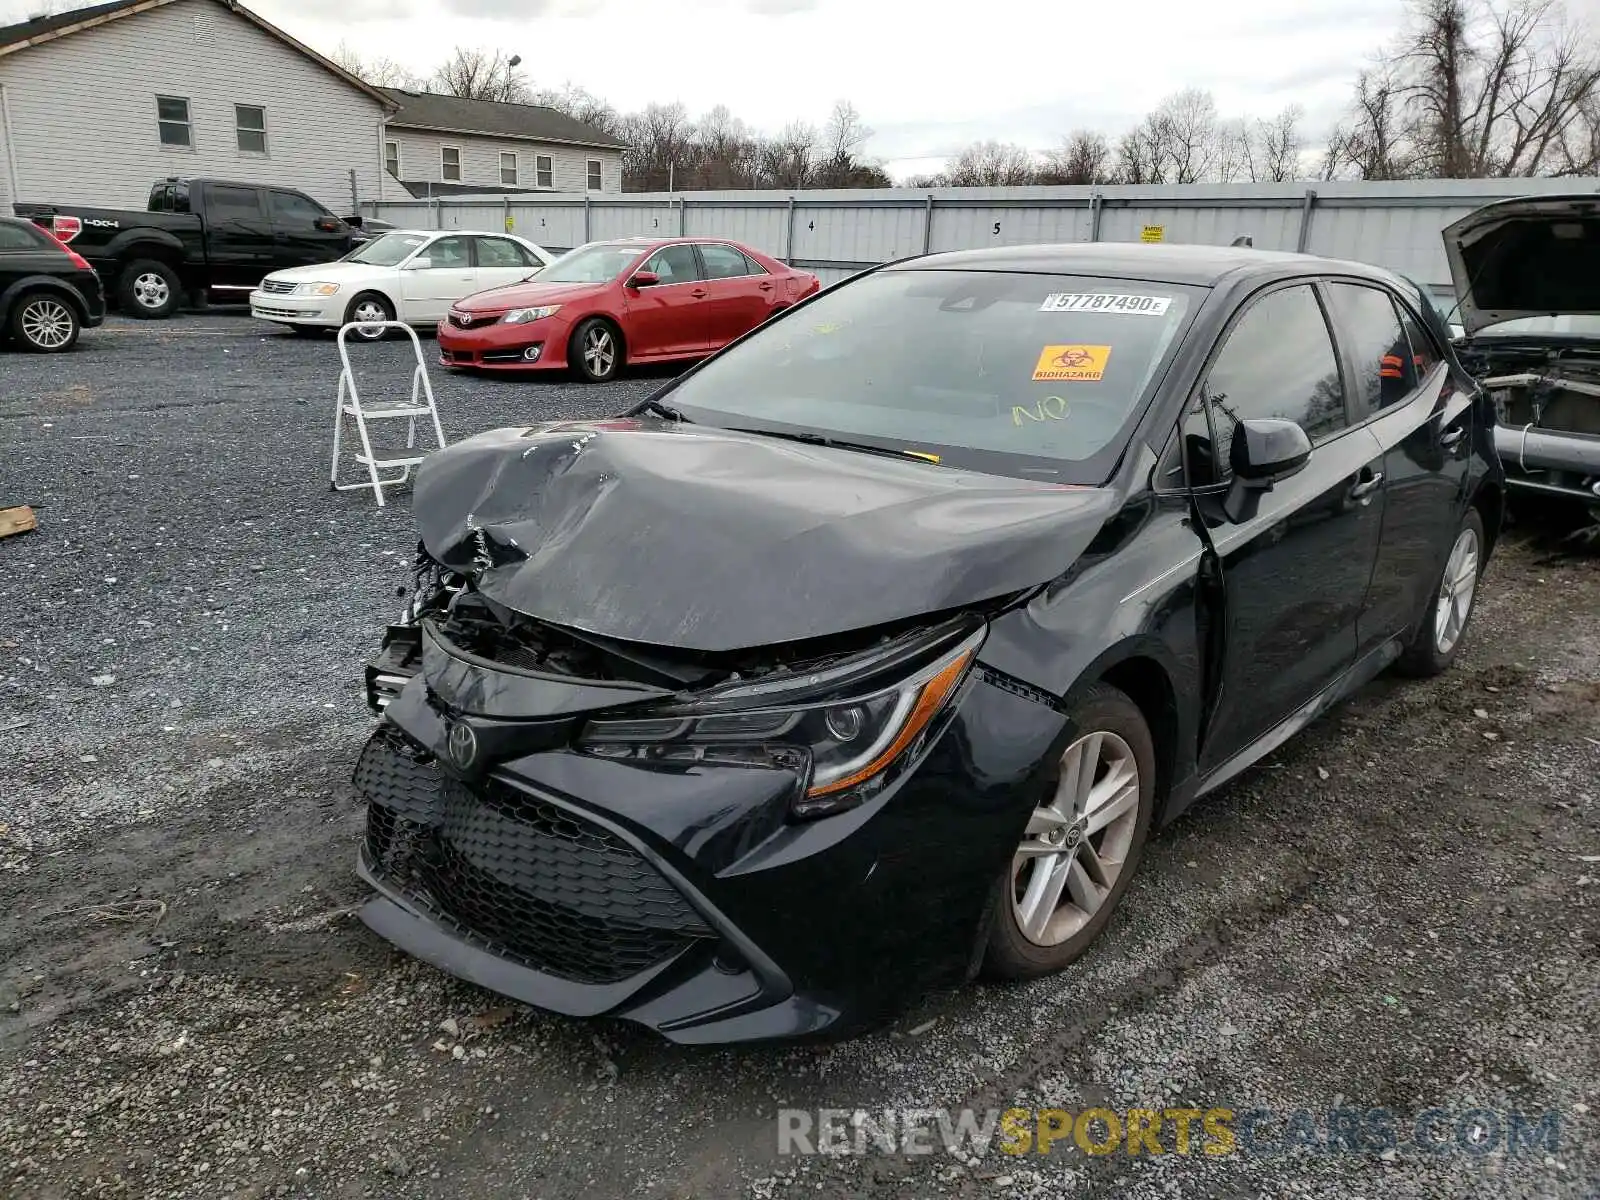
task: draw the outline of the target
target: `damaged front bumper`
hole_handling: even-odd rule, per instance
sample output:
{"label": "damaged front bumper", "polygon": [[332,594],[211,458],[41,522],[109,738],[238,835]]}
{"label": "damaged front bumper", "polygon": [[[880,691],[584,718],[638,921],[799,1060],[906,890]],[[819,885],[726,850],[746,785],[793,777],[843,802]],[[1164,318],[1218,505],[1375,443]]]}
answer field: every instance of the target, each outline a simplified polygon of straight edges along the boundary
{"label": "damaged front bumper", "polygon": [[978,777],[972,765],[974,730],[1004,728],[1047,740],[1060,731],[1060,714],[986,682],[980,670],[968,671],[922,735],[859,803],[818,819],[796,819],[812,771],[809,758],[784,745],[725,745],[684,755],[624,754],[583,743],[594,714],[669,712],[674,695],[653,685],[572,676],[484,660],[426,623],[394,627],[368,673],[369,697],[384,716],[361,755],[354,780],[368,817],[357,869],[378,893],[360,916],[379,935],[440,968],[523,1002],[568,1015],[628,1018],[685,1043],[843,1036],[883,1021],[923,988],[970,974],[988,897],[1027,817],[1009,780]]}
{"label": "damaged front bumper", "polygon": [[1505,469],[1507,487],[1591,503],[1600,502],[1600,384],[1574,378],[1558,378],[1531,372],[1491,376],[1482,381],[1495,404],[1497,421],[1494,430],[1495,447]]}

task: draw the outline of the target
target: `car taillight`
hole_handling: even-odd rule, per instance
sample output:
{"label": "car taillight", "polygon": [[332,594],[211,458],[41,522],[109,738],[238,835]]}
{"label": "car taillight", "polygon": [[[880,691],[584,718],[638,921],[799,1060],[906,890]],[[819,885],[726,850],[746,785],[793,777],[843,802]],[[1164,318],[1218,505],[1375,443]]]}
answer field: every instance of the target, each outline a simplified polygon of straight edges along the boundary
{"label": "car taillight", "polygon": [[55,215],[52,219],[50,232],[63,244],[70,243],[82,230],[82,220],[74,216],[62,215]]}

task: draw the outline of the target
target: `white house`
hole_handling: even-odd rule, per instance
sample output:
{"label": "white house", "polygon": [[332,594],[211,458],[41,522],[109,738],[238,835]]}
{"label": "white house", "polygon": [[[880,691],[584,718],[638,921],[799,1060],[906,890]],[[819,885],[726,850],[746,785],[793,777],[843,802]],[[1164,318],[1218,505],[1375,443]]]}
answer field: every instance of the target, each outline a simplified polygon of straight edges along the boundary
{"label": "white house", "polygon": [[467,192],[499,191],[620,192],[623,143],[582,122],[548,107],[474,100],[438,94],[387,88],[381,90],[397,109],[388,119],[384,145],[386,185],[385,200]]}
{"label": "white house", "polygon": [[114,0],[108,3],[0,27],[0,213],[17,201],[144,207],[153,181],[167,176],[212,177],[274,184],[303,190],[336,212],[354,212],[354,202],[382,196],[384,120],[391,105],[386,96],[231,0]]}

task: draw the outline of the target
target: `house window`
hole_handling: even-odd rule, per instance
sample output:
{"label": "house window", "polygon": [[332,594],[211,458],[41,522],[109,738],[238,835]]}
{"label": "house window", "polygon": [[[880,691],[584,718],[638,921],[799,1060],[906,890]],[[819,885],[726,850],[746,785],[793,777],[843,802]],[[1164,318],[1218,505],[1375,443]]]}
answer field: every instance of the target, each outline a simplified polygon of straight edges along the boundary
{"label": "house window", "polygon": [[602,191],[602,160],[589,159],[587,163],[587,190],[592,191]]}
{"label": "house window", "polygon": [[545,155],[536,155],[535,163],[536,169],[536,186],[540,188],[553,188],[553,157]]}
{"label": "house window", "polygon": [[235,105],[236,119],[236,135],[238,148],[242,153],[265,154],[267,149],[265,109],[259,106],[242,105]]}
{"label": "house window", "polygon": [[162,146],[192,148],[192,135],[188,98],[157,96],[159,141]]}
{"label": "house window", "polygon": [[400,156],[399,143],[395,141],[384,141],[384,161],[385,171],[398,180],[400,171]]}
{"label": "house window", "polygon": [[462,179],[461,166],[461,150],[457,147],[441,146],[441,180],[448,182],[458,182]]}
{"label": "house window", "polygon": [[514,186],[518,185],[518,161],[516,153],[503,151],[500,155],[500,181],[502,185]]}

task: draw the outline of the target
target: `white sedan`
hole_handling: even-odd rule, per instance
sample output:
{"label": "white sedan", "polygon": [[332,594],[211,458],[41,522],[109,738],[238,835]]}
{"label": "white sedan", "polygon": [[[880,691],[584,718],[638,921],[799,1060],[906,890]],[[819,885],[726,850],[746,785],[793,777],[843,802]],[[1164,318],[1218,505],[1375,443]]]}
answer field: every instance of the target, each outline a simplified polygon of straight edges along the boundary
{"label": "white sedan", "polygon": [[[335,262],[285,269],[267,275],[250,296],[252,316],[307,333],[360,321],[400,320],[419,327],[433,328],[455,301],[474,293],[523,281],[553,260],[536,244],[508,234],[449,231],[394,230],[366,242]],[[383,329],[353,330],[354,335],[373,341],[384,334]]]}

